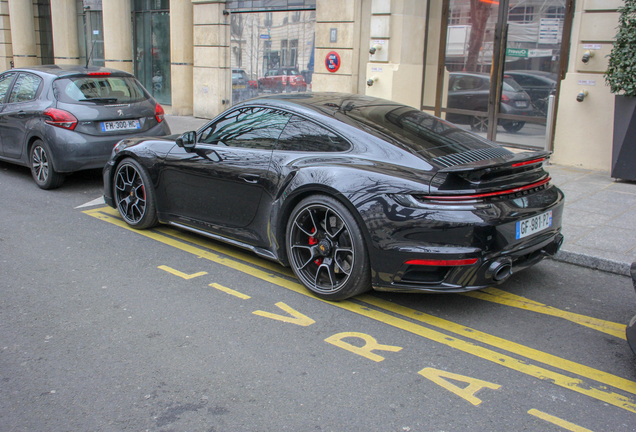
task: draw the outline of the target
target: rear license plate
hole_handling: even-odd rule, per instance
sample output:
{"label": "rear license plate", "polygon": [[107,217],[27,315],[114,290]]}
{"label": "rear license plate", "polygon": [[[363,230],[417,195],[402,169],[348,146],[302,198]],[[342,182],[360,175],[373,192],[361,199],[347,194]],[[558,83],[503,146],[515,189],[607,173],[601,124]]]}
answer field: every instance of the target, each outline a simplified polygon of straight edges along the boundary
{"label": "rear license plate", "polygon": [[516,239],[524,238],[525,237],[541,231],[548,228],[552,225],[552,210],[547,212],[521,221],[516,222]]}
{"label": "rear license plate", "polygon": [[528,105],[527,101],[516,101],[515,103],[516,107],[523,108],[527,107]]}
{"label": "rear license plate", "polygon": [[233,85],[232,87],[234,90],[239,89],[244,89],[247,87],[244,85]]}
{"label": "rear license plate", "polygon": [[101,126],[103,132],[121,130],[129,130],[140,129],[139,120],[123,120],[119,121],[103,122],[102,121]]}

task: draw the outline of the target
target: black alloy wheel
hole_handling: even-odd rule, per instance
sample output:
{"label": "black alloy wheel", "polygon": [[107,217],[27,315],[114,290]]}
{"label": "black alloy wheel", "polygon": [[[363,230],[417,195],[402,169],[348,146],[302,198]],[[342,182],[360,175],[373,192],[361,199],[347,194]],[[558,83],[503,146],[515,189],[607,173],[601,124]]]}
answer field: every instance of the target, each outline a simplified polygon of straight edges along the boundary
{"label": "black alloy wheel", "polygon": [[50,156],[50,152],[42,140],[36,140],[30,148],[30,160],[32,176],[36,183],[41,189],[48,190],[57,188],[62,185],[65,177],[61,174],[56,172],[53,167]]}
{"label": "black alloy wheel", "polygon": [[114,179],[114,196],[117,208],[120,214],[126,223],[132,227],[138,229],[145,229],[156,225],[157,221],[156,208],[153,188],[148,175],[143,167],[134,159],[129,158],[122,161],[117,167]]}
{"label": "black alloy wheel", "polygon": [[287,253],[293,271],[302,283],[319,297],[331,300],[339,300],[354,296],[370,289],[370,267],[363,236],[357,223],[347,208],[334,198],[323,195],[315,195],[305,199],[298,204],[290,216],[287,228]]}

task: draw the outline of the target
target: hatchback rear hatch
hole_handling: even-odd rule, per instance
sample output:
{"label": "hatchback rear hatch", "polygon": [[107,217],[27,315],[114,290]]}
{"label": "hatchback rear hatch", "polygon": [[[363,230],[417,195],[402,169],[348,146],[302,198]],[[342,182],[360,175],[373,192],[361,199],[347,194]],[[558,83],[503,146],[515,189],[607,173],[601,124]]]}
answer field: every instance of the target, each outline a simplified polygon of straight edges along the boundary
{"label": "hatchback rear hatch", "polygon": [[147,131],[163,120],[164,113],[162,109],[134,77],[124,73],[95,72],[62,77],[54,81],[53,86],[59,112],[53,111],[53,115],[59,115],[62,119],[68,112],[78,120],[74,131],[90,135],[103,136],[131,135]]}

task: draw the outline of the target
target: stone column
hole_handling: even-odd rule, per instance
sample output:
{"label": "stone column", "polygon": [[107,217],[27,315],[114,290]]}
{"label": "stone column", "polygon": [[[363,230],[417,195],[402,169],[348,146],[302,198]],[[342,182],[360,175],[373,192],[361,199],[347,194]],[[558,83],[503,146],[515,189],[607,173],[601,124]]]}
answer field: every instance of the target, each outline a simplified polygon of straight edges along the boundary
{"label": "stone column", "polygon": [[9,8],[14,67],[26,67],[39,64],[37,53],[33,4],[31,0],[9,0],[8,4]]}
{"label": "stone column", "polygon": [[[316,5],[316,40],[314,73],[312,79],[312,91],[329,91],[359,93],[358,79],[360,68],[359,60],[360,54],[360,43],[361,11],[363,0],[319,0]],[[340,66],[336,71],[332,72],[327,69],[325,61],[327,56],[331,52],[335,52],[340,59]]]}
{"label": "stone column", "polygon": [[13,60],[13,56],[10,21],[9,13],[8,0],[1,0],[0,3],[0,72],[9,69]]}
{"label": "stone column", "polygon": [[52,28],[54,48],[55,64],[80,64],[79,49],[77,34],[77,21],[76,0],[51,0],[51,14]]}
{"label": "stone column", "polygon": [[[367,86],[366,94],[391,100],[415,107],[420,109],[422,104],[422,92],[426,14],[426,2],[421,0],[372,0],[371,34],[367,45],[360,48],[369,58],[366,71],[367,79],[376,79],[372,86]],[[378,48],[372,56],[368,50],[374,47]]]}
{"label": "stone column", "polygon": [[223,14],[225,6],[225,0],[193,0],[194,44],[193,91],[193,113],[195,117],[212,118],[228,107],[231,102],[231,75],[229,53],[229,16]]}
{"label": "stone column", "polygon": [[104,46],[105,66],[129,72],[134,74],[133,63],[133,59],[131,11],[131,0],[107,0],[102,2],[103,31],[104,35]]}
{"label": "stone column", "polygon": [[170,0],[170,19],[171,87],[172,107],[171,114],[176,115],[192,115],[193,111],[193,67],[194,61],[193,38],[193,6],[190,0]]}

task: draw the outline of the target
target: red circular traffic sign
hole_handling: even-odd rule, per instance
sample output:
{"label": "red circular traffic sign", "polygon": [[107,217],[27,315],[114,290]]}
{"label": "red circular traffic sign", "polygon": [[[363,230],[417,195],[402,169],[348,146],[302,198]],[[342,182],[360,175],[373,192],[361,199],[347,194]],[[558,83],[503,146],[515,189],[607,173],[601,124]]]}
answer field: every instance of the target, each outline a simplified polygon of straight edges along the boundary
{"label": "red circular traffic sign", "polygon": [[327,55],[325,59],[325,63],[326,67],[329,72],[336,72],[339,68],[341,64],[341,60],[339,55],[336,51],[332,51],[327,54]]}

